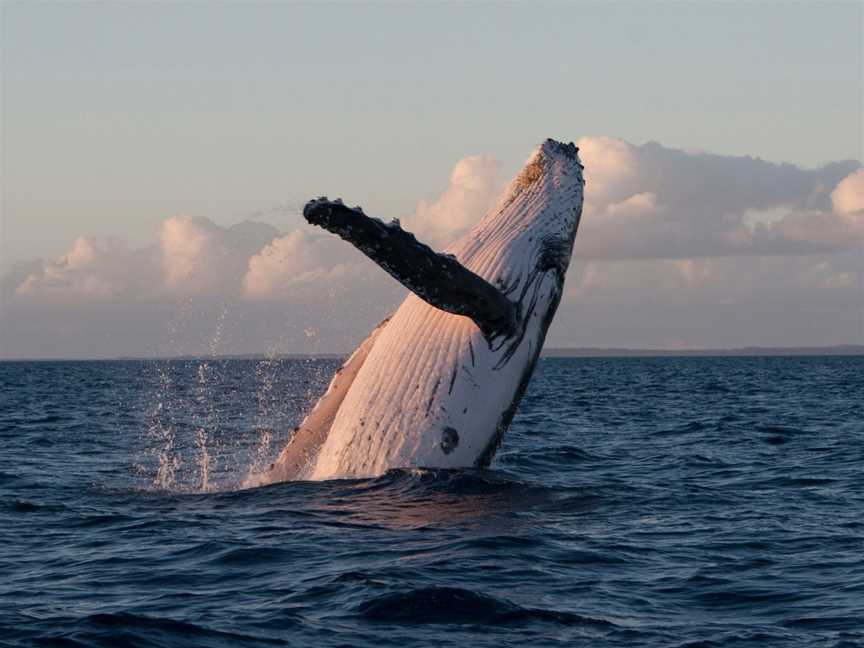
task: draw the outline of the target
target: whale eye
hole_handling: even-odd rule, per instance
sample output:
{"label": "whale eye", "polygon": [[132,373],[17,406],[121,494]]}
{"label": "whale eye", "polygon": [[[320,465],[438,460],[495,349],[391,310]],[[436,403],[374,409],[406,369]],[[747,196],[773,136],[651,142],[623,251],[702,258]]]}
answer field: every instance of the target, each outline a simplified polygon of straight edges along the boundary
{"label": "whale eye", "polygon": [[442,450],[445,454],[449,454],[459,445],[459,436],[457,430],[449,426],[444,428],[440,445]]}

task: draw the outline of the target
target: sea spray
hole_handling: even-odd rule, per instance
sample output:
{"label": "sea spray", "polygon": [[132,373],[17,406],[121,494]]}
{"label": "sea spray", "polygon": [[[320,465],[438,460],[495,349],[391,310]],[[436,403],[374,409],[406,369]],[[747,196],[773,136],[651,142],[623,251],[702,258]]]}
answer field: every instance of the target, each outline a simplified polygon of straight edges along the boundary
{"label": "sea spray", "polygon": [[[182,465],[182,457],[175,452],[175,433],[176,427],[169,399],[174,392],[170,362],[159,361],[156,367],[157,387],[154,393],[149,415],[148,436],[152,445],[149,449],[156,465],[155,475],[152,480],[152,486],[160,490],[170,490],[174,487],[176,476]],[[181,355],[180,342],[191,302],[188,298],[177,302],[174,316],[167,323],[169,334],[161,353],[167,356]]]}
{"label": "sea spray", "polygon": [[199,361],[196,373],[196,398],[198,402],[195,445],[197,450],[196,462],[199,474],[198,490],[205,493],[213,489],[210,480],[212,466],[215,456],[210,449],[218,450],[218,443],[213,436],[219,425],[219,418],[217,414],[215,390],[218,380],[215,370],[223,341],[224,326],[228,310],[226,305],[223,301],[216,323],[214,332],[208,343],[209,359]]}
{"label": "sea spray", "polygon": [[[232,361],[222,355],[229,344],[227,334],[236,323],[229,304],[224,304],[213,314],[211,334],[197,343],[189,337],[195,308],[188,299],[178,303],[175,315],[167,325],[169,336],[160,353],[167,358],[153,362],[147,410],[148,420],[142,449],[135,463],[146,488],[172,492],[195,493],[235,490],[251,475],[257,474],[270,465],[290,438],[294,429],[323,392],[339,361],[334,358],[286,358],[280,354],[285,347],[285,335],[270,345],[264,358]],[[240,400],[226,387],[232,383],[238,370],[238,362],[251,368],[246,395]],[[205,352],[197,357],[193,355],[204,341]]]}
{"label": "sea spray", "polygon": [[166,411],[164,396],[171,393],[171,378],[168,366],[159,366],[157,370],[158,378],[158,384],[157,399],[153,406],[150,415],[149,435],[155,442],[153,449],[156,459],[157,467],[155,476],[153,480],[153,486],[161,490],[171,490],[175,481],[175,476],[181,465],[181,457],[174,452],[175,438],[175,427],[171,417],[170,411]]}
{"label": "sea spray", "polygon": [[256,429],[259,433],[257,446],[251,458],[246,477],[259,473],[270,461],[274,422],[272,418],[275,373],[278,368],[278,360],[272,346],[266,357],[255,366],[255,376],[258,387],[256,391],[257,413]]}

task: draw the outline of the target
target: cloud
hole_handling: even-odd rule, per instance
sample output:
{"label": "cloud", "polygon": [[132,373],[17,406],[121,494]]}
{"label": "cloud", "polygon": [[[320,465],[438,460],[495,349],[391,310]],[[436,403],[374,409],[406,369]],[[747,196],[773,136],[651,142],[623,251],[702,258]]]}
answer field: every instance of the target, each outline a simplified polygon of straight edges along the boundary
{"label": "cloud", "polygon": [[70,299],[79,299],[100,301],[135,298],[143,294],[158,280],[157,272],[152,263],[150,249],[134,250],[121,241],[112,238],[102,242],[92,238],[80,237],[75,240],[67,253],[56,260],[46,263],[38,262],[32,265],[29,272],[18,280],[13,288],[16,295],[23,298],[51,299],[63,301]]}
{"label": "cloud", "polygon": [[[268,224],[246,221],[230,227],[221,227],[207,218],[178,216],[166,219],[158,228],[156,242],[148,247],[135,249],[116,239],[104,241],[83,237],[76,240],[66,254],[55,260],[37,264],[15,282],[14,291],[19,298],[61,300],[65,299],[147,301],[193,297],[203,299],[268,301],[289,298],[303,287],[332,288],[335,283],[364,281],[372,264],[341,241],[301,224],[285,234]],[[469,229],[493,203],[503,184],[500,174],[500,163],[487,154],[463,158],[453,166],[448,186],[435,201],[420,203],[404,225],[423,240],[441,248]]]}
{"label": "cloud", "polygon": [[315,239],[299,229],[275,239],[248,260],[248,268],[242,280],[244,297],[253,300],[269,300],[288,296],[295,287],[315,282],[326,282],[338,280],[348,274],[351,263],[337,263],[331,266],[326,265],[328,247],[333,247],[329,240]]}
{"label": "cloud", "polygon": [[418,205],[414,214],[405,221],[404,226],[417,235],[419,239],[436,248],[441,249],[469,230],[493,204],[505,184],[500,174],[501,168],[500,162],[490,155],[477,155],[464,158],[457,162],[450,174],[449,185],[439,197],[430,203],[422,202]]}
{"label": "cloud", "polygon": [[584,176],[586,181],[589,200],[588,204],[608,205],[618,203],[635,194],[639,183],[635,181],[639,164],[635,148],[622,140],[610,137],[584,137],[577,142],[580,150],[580,156],[585,166]]}
{"label": "cloud", "polygon": [[798,346],[863,343],[861,325],[861,259],[857,250],[826,255],[790,255],[575,261],[565,288],[566,293],[549,336],[547,346],[687,348],[762,346]]}
{"label": "cloud", "polygon": [[[574,256],[579,259],[669,259],[726,256],[830,253],[855,247],[862,237],[861,207],[864,202],[864,172],[852,163],[835,163],[812,171],[785,164],[779,165],[752,158],[722,156],[669,149],[653,142],[638,147],[611,137],[587,137],[578,141],[586,170],[587,189],[584,216]],[[30,272],[14,288],[18,297],[35,299],[150,300],[191,296],[217,299],[276,300],[288,298],[303,286],[320,288],[360,276],[372,266],[344,243],[298,223],[292,231],[280,232],[269,224],[248,221],[225,228],[205,218],[171,217],[160,225],[154,245],[136,250],[115,239],[78,238],[65,255]],[[462,158],[453,166],[446,189],[433,201],[420,203],[403,225],[439,250],[469,229],[493,205],[503,185],[499,162],[487,154]]]}
{"label": "cloud", "polygon": [[[755,159],[680,151],[652,143],[636,146],[614,137],[587,137],[577,142],[586,168],[586,202],[561,311],[550,334],[549,344],[658,346],[839,343],[860,339],[860,249],[864,235],[864,171],[857,162],[835,162],[813,170]],[[304,224],[297,214],[297,225],[287,232],[257,221],[223,227],[206,218],[169,217],[157,228],[152,245],[132,247],[120,240],[80,237],[57,259],[17,265],[0,283],[0,357],[76,356],[210,352],[217,338],[224,353],[347,351],[392,310],[406,291],[345,242]],[[492,208],[503,185],[500,163],[487,154],[460,159],[451,170],[447,187],[436,199],[420,203],[402,225],[432,246],[442,250]]]}
{"label": "cloud", "polygon": [[786,300],[816,294],[822,299],[833,297],[846,299],[853,297],[857,284],[856,251],[832,255],[725,257],[711,257],[672,259],[594,260],[577,263],[566,289],[568,298],[583,303],[598,300],[619,300],[641,301],[645,299],[692,304],[710,302],[727,303],[757,300]]}
{"label": "cloud", "polygon": [[828,164],[812,171],[789,164],[776,164],[753,158],[686,152],[665,147],[653,141],[638,147],[619,139],[604,137],[585,137],[577,142],[586,171],[586,199],[580,234],[576,246],[575,255],[592,259],[677,258],[724,256],[831,253],[856,247],[864,235],[860,218],[844,217],[862,198],[860,165],[853,161]]}
{"label": "cloud", "polygon": [[843,179],[831,193],[831,200],[834,211],[844,217],[854,227],[861,228],[864,223],[864,169],[859,169]]}
{"label": "cloud", "polygon": [[98,301],[113,300],[124,301],[167,299],[185,296],[231,298],[241,294],[242,282],[250,257],[278,235],[278,230],[268,224],[247,222],[224,228],[205,218],[172,217],[164,221],[159,228],[155,245],[134,249],[118,239],[101,240],[82,236],[74,241],[68,252],[56,260],[37,264],[13,287],[17,297],[33,299],[81,299]]}
{"label": "cloud", "polygon": [[242,280],[250,258],[280,234],[273,226],[247,221],[225,229],[204,218],[193,219],[182,217],[167,219],[160,227],[158,257],[165,289],[172,294],[227,297],[237,296],[242,290]]}

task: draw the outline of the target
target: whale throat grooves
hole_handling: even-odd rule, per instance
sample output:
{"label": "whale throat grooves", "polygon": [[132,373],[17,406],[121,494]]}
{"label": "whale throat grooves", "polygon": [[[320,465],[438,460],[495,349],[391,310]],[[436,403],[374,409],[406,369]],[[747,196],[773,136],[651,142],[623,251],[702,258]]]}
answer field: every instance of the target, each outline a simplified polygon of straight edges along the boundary
{"label": "whale throat grooves", "polygon": [[348,208],[340,200],[330,201],[324,197],[308,202],[302,213],[308,222],[335,234],[353,245],[403,285],[432,306],[453,314],[466,316],[473,320],[489,340],[498,336],[509,336],[518,326],[517,308],[500,290],[463,266],[454,256],[437,253],[428,246],[418,241],[413,234],[402,229],[397,221],[386,224],[378,219],[369,217],[359,208]]}

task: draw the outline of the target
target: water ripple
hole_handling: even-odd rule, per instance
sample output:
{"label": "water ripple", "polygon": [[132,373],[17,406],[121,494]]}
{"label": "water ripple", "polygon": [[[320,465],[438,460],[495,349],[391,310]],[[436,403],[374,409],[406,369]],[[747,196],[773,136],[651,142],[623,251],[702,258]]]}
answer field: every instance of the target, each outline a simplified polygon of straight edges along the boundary
{"label": "water ripple", "polygon": [[862,358],[544,359],[491,470],[395,470],[374,479],[286,483],[246,491],[238,488],[250,469],[272,459],[330,376],[336,360],[202,360],[0,364],[0,646],[362,646],[411,648],[431,645],[740,648],[813,646],[839,648],[864,645],[864,482],[862,478],[864,365]]}

